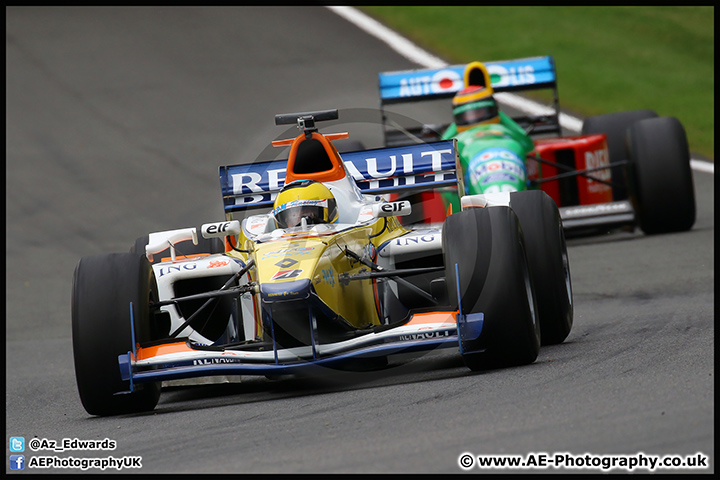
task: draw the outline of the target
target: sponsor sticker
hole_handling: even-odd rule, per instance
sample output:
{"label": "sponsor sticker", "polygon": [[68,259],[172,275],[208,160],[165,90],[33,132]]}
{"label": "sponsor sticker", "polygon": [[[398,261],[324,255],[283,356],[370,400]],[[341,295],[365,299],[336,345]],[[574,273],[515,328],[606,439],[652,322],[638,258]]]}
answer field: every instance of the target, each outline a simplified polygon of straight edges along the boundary
{"label": "sponsor sticker", "polygon": [[303,271],[302,269],[292,269],[288,270],[280,270],[273,275],[270,279],[271,281],[280,280],[286,280],[298,277]]}
{"label": "sponsor sticker", "polygon": [[205,267],[209,269],[212,268],[216,268],[223,267],[229,265],[230,261],[225,261],[219,260],[217,261],[210,261],[207,267]]}
{"label": "sponsor sticker", "polygon": [[278,262],[273,265],[279,266],[278,267],[286,269],[298,263],[298,261],[287,257]]}

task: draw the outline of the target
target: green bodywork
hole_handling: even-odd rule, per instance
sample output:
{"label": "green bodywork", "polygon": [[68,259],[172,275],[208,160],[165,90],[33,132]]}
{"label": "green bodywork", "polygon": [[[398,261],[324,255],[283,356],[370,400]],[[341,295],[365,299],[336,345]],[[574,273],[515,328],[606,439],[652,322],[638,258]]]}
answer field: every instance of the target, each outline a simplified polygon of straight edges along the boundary
{"label": "green bodywork", "polygon": [[[467,195],[483,193],[518,191],[527,190],[527,178],[526,157],[534,148],[534,142],[516,122],[503,112],[499,112],[500,123],[480,125],[458,133],[456,124],[452,123],[442,136],[443,141],[453,138],[457,139],[458,152],[464,179],[465,191]],[[457,195],[443,195],[445,201],[453,204],[453,211],[460,211],[460,205]]]}

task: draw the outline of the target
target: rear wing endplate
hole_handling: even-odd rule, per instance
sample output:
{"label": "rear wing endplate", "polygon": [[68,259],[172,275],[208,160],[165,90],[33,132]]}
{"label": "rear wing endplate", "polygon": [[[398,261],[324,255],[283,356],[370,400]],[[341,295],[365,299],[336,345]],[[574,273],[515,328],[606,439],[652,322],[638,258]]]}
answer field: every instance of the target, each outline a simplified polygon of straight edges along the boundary
{"label": "rear wing endplate", "polygon": [[[460,166],[455,139],[423,144],[408,145],[391,148],[382,148],[351,152],[341,154],[345,167],[363,194],[380,194],[427,190],[444,187],[458,187],[460,192],[464,191]],[[233,213],[250,209],[271,208],[276,195],[282,188],[284,184],[287,160],[275,160],[248,164],[221,166],[219,172],[224,211],[229,219]]]}

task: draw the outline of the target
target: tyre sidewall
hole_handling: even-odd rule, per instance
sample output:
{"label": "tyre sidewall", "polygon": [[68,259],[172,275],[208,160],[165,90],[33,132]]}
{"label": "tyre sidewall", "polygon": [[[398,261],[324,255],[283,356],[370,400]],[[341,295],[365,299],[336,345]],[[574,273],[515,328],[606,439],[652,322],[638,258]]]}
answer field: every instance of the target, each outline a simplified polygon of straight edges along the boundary
{"label": "tyre sidewall", "polygon": [[552,199],[545,192],[539,190],[510,193],[510,206],[519,218],[524,237],[529,269],[536,295],[543,345],[562,343],[571,330],[573,320],[572,290],[566,242],[558,208]]}

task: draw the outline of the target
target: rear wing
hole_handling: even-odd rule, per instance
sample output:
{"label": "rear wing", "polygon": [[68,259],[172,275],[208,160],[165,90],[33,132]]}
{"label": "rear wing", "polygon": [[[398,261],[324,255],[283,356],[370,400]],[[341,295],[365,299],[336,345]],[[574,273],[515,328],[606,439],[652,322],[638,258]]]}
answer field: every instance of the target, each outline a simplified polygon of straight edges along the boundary
{"label": "rear wing", "polygon": [[[386,105],[451,98],[459,91],[465,87],[463,78],[466,65],[462,64],[436,69],[424,69],[378,73],[380,102],[386,146],[433,140],[440,137],[449,124],[439,124],[418,128],[405,128],[388,119],[384,109]],[[503,61],[483,62],[489,73],[491,84],[495,92],[512,92],[541,89],[553,89],[553,115],[523,116],[511,117],[522,127],[532,134],[549,133],[560,134],[559,115],[559,103],[554,59],[550,56],[542,56]]]}
{"label": "rear wing", "polygon": [[[343,153],[341,157],[348,173],[353,179],[363,194],[379,194],[429,190],[445,187],[457,187],[459,192],[464,192],[463,182],[456,146],[456,140],[452,139],[444,141],[387,148],[382,148]],[[251,210],[272,208],[275,197],[284,184],[287,160],[275,160],[241,165],[220,166],[219,173],[224,210],[228,219],[235,219],[235,213]]]}

